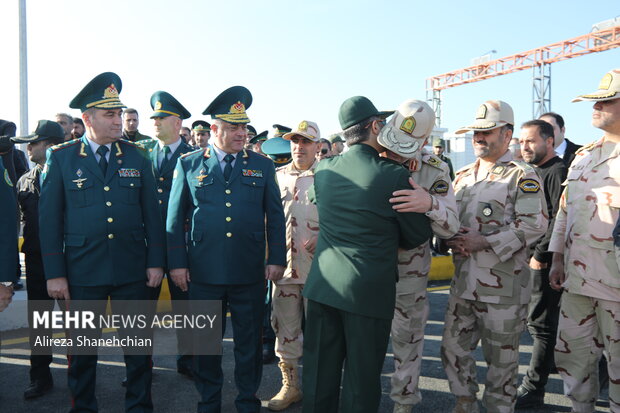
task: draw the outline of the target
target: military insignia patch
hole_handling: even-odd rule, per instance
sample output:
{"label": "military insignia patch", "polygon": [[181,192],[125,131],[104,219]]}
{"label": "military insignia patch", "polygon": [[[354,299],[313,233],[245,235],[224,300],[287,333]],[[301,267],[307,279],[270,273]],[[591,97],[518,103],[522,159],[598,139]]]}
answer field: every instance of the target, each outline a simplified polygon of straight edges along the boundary
{"label": "military insignia patch", "polygon": [[230,113],[235,114],[240,114],[245,113],[245,107],[243,103],[239,101],[238,102],[232,105],[230,109]]}
{"label": "military insignia patch", "polygon": [[114,84],[112,84],[107,88],[105,89],[103,98],[105,99],[114,98],[118,98],[119,96],[118,92]]}
{"label": "military insignia patch", "polygon": [[132,177],[130,178],[136,177],[140,177],[141,175],[140,171],[138,169],[128,168],[122,168],[118,170],[119,176],[123,178]]}
{"label": "military insignia patch", "polygon": [[598,89],[604,90],[608,90],[611,85],[613,78],[611,74],[609,73],[607,73],[602,79],[599,85]]}
{"label": "military insignia patch", "polygon": [[437,181],[431,186],[430,191],[439,194],[447,193],[449,188],[449,186],[447,182],[443,180],[438,180],[440,181]]}
{"label": "military insignia patch", "polygon": [[[203,183],[202,182],[204,178],[208,177],[208,174],[205,175],[204,172],[204,170],[201,170],[200,173],[196,178],[197,179],[199,183]],[[176,173],[176,170],[175,171]]]}
{"label": "military insignia patch", "polygon": [[256,170],[246,169],[242,169],[242,174],[243,176],[254,177],[262,178],[263,177],[263,173],[262,170]]}
{"label": "military insignia patch", "polygon": [[88,180],[86,179],[88,178],[80,178],[82,179],[78,179],[71,181],[75,183],[76,183],[78,189],[81,189],[83,185],[84,181]]}
{"label": "military insignia patch", "polygon": [[76,174],[78,177],[79,178],[81,177],[83,173],[81,169],[78,169],[76,172]]}
{"label": "military insignia patch", "polygon": [[162,107],[162,103],[159,101],[157,101],[154,108],[156,111],[161,109]]}
{"label": "military insignia patch", "polygon": [[438,159],[434,157],[429,157],[427,161],[429,165],[436,166],[440,165],[441,161]]}
{"label": "military insignia patch", "polygon": [[498,166],[493,167],[491,171],[491,173],[499,175],[500,174],[502,174],[505,169],[505,166],[500,165],[496,165]]}
{"label": "military insignia patch", "polygon": [[540,189],[540,185],[536,180],[530,179],[524,179],[519,182],[518,186],[521,190],[522,192],[527,193],[537,193]]}
{"label": "military insignia patch", "polygon": [[487,113],[487,109],[486,105],[482,104],[478,109],[476,113],[476,119],[486,119]]}
{"label": "military insignia patch", "polygon": [[87,153],[85,151],[85,144],[82,142],[79,154],[80,157],[87,157]]}
{"label": "military insignia patch", "polygon": [[302,121],[298,126],[298,130],[301,131],[306,132],[308,128],[308,123],[306,121]]}
{"label": "military insignia patch", "polygon": [[416,123],[415,119],[412,117],[406,117],[402,122],[399,129],[404,132],[408,134],[412,134],[413,130],[415,129]]}
{"label": "military insignia patch", "polygon": [[13,187],[13,184],[10,178],[8,171],[5,168],[4,173],[4,179],[7,185],[11,187]]}

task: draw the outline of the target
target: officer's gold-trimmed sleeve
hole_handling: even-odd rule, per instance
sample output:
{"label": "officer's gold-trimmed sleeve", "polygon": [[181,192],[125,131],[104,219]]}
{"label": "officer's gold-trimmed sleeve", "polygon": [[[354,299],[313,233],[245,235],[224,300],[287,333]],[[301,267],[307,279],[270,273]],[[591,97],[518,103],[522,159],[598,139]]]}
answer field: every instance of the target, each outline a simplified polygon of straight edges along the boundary
{"label": "officer's gold-trimmed sleeve", "polygon": [[[514,219],[509,225],[504,225],[495,232],[485,236],[491,247],[502,263],[508,260],[518,251],[534,243],[546,232],[548,221],[546,214],[546,202],[544,198],[544,191],[540,178],[534,170],[525,171],[519,170],[516,175],[516,179],[512,184],[515,192]],[[521,185],[534,180],[539,186],[538,190],[534,191],[532,185]]]}

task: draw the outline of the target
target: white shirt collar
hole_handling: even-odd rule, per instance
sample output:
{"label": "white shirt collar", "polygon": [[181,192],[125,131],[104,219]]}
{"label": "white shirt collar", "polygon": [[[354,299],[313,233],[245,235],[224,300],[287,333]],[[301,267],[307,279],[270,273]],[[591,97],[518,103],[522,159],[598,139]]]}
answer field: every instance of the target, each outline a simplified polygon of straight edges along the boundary
{"label": "white shirt collar", "polygon": [[160,140],[158,140],[158,145],[161,152],[163,153],[163,150],[164,146],[168,146],[170,149],[170,153],[171,155],[174,154],[177,149],[180,145],[182,140],[180,137],[176,142],[172,143],[173,144],[166,145]]}
{"label": "white shirt collar", "polygon": [[[85,135],[89,144],[93,154],[98,155],[97,152],[98,149],[101,145],[95,142],[87,135]],[[106,159],[107,157],[108,159],[111,152],[111,149],[112,143],[110,143],[105,145],[109,150],[106,155]]]}
{"label": "white shirt collar", "polygon": [[[222,150],[215,145],[211,145],[211,146],[217,155],[219,163],[220,162],[222,162],[227,153]],[[232,154],[235,158],[235,161],[238,155],[238,152]]]}
{"label": "white shirt collar", "polygon": [[566,150],[567,144],[566,139],[564,139],[562,143],[557,147],[555,149],[555,153],[562,159]]}

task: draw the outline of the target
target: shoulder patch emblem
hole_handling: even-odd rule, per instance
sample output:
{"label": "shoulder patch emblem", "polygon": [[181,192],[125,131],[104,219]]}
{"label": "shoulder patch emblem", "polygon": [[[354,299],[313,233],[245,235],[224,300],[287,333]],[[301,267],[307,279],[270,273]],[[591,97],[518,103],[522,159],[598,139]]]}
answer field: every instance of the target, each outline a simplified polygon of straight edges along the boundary
{"label": "shoulder patch emblem", "polygon": [[540,189],[540,185],[536,180],[532,179],[524,179],[519,182],[518,186],[521,190],[522,192],[527,193],[537,193]]}
{"label": "shoulder patch emblem", "polygon": [[4,179],[7,185],[11,187],[13,187],[13,184],[11,180],[10,179],[8,171],[5,168],[4,173]]}
{"label": "shoulder patch emblem", "polygon": [[435,193],[438,194],[443,194],[448,192],[449,187],[448,183],[444,180],[440,180],[438,181],[437,181],[431,186],[430,191]]}

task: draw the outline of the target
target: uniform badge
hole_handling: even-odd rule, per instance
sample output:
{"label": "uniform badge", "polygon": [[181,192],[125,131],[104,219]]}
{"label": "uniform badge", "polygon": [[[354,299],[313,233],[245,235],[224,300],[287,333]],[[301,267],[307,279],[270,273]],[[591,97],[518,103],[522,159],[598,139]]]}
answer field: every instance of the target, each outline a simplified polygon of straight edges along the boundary
{"label": "uniform badge", "polygon": [[130,168],[122,168],[118,170],[119,176],[122,178],[138,178],[142,175],[138,169]]}
{"label": "uniform badge", "polygon": [[198,181],[198,182],[202,184],[202,182],[207,176],[208,178],[208,174],[205,175],[204,172],[205,172],[204,169],[200,171],[200,175],[196,176],[196,178]]}
{"label": "uniform badge", "polygon": [[245,113],[245,107],[243,103],[239,101],[237,103],[233,104],[230,108],[229,112],[232,114],[240,114]]}
{"label": "uniform badge", "polygon": [[78,177],[79,178],[81,177],[83,173],[81,169],[78,169],[76,172],[76,174]]}
{"label": "uniform badge", "polygon": [[298,126],[298,130],[301,131],[306,132],[308,128],[308,123],[306,121],[302,121]]}
{"label": "uniform badge", "polygon": [[159,101],[157,101],[154,108],[156,111],[161,109],[162,107],[162,103]]}
{"label": "uniform badge", "polygon": [[493,211],[490,205],[487,204],[484,208],[483,207],[482,214],[486,217],[488,217],[492,215]]}
{"label": "uniform badge", "polygon": [[527,193],[537,193],[540,189],[540,185],[536,180],[530,179],[524,179],[519,182],[518,186],[521,190],[522,192]]}
{"label": "uniform badge", "polygon": [[118,91],[113,83],[105,89],[104,92],[103,98],[105,99],[114,98],[118,98],[119,96]]}
{"label": "uniform badge", "polygon": [[416,123],[416,122],[414,118],[410,116],[411,117],[406,117],[402,122],[399,129],[404,132],[408,134],[412,134],[413,130],[415,129]]}
{"label": "uniform badge", "polygon": [[87,157],[87,153],[85,151],[85,144],[82,142],[79,154],[80,157]]}
{"label": "uniform badge", "polygon": [[603,90],[608,90],[611,85],[613,78],[611,74],[610,73],[606,73],[608,74],[605,74],[600,83],[598,89]]}
{"label": "uniform badge", "polygon": [[486,119],[487,113],[487,108],[485,104],[482,104],[478,109],[476,113],[476,119]]}
{"label": "uniform badge", "polygon": [[427,161],[429,165],[436,166],[440,165],[441,161],[440,160],[436,158],[431,156],[432,157],[429,157]]}
{"label": "uniform badge", "polygon": [[242,169],[242,175],[244,176],[261,178],[263,177],[263,173],[262,170],[256,170],[246,169]]}
{"label": "uniform badge", "polygon": [[496,165],[491,171],[491,173],[499,175],[502,174],[505,169],[505,166],[500,165]]}
{"label": "uniform badge", "polygon": [[439,194],[447,193],[449,187],[447,182],[443,180],[438,180],[440,181],[437,181],[431,186],[430,191]]}
{"label": "uniform badge", "polygon": [[5,169],[4,172],[4,179],[8,186],[13,187],[13,184],[11,180],[9,175],[8,170]]}
{"label": "uniform badge", "polygon": [[77,188],[80,189],[82,188],[84,181],[88,180],[86,179],[88,178],[81,178],[79,179],[73,180],[72,182],[76,183]]}

